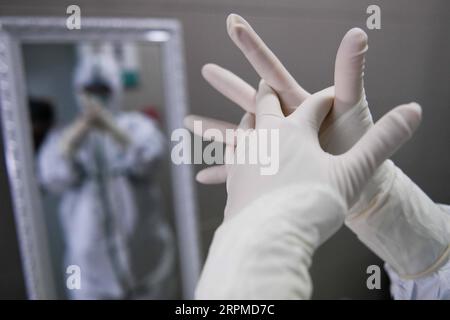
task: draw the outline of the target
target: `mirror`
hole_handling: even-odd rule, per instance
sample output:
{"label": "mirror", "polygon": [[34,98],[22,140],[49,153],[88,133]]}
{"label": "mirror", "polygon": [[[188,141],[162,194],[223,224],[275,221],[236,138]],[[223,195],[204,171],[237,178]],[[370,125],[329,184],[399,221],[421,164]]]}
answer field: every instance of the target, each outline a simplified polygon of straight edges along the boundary
{"label": "mirror", "polygon": [[[2,73],[8,76],[9,91],[2,90],[2,117],[10,178],[13,190],[17,223],[27,285],[31,298],[84,299],[171,299],[192,297],[199,270],[199,253],[196,224],[194,191],[189,167],[172,163],[170,156],[172,130],[182,126],[182,120],[186,112],[180,32],[179,25],[171,20],[85,19],[81,31],[66,30],[62,19],[5,19],[1,21],[3,28],[3,63],[21,72],[21,77],[12,80],[13,74]],[[17,170],[21,172],[19,180]]]}

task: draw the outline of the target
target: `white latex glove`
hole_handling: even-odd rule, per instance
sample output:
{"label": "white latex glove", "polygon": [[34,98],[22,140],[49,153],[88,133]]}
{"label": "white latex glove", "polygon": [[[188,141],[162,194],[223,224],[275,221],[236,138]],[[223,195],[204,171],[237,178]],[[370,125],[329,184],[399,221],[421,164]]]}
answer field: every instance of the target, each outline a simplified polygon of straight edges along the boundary
{"label": "white latex glove", "polygon": [[94,117],[92,112],[84,112],[71,124],[65,129],[63,133],[62,138],[59,145],[62,155],[67,158],[71,158],[83,139],[94,125]]}
{"label": "white latex glove", "polygon": [[[390,161],[386,161],[365,187],[359,199],[350,210],[345,222],[366,245],[385,261],[403,278],[416,278],[432,273],[447,261],[449,252],[450,220],[435,203],[431,200]],[[365,96],[363,86],[364,55],[367,50],[367,36],[361,29],[352,29],[344,37],[338,50],[335,67],[335,86],[336,94],[334,106],[322,125],[320,135],[320,143],[326,151],[336,155],[347,151],[368,130],[373,126],[372,119]],[[260,76],[276,91],[282,102],[284,114],[289,114],[310,95],[294,79],[246,21],[237,15],[230,15],[227,20],[228,31],[232,39],[241,50]],[[248,112],[254,112],[254,102],[255,90],[236,75],[218,66],[209,64],[204,67],[202,72],[206,80],[214,87]],[[197,176],[198,181],[204,183],[223,183],[226,179],[227,175],[225,166],[214,166],[200,171]],[[195,116],[187,118],[187,126],[192,128],[193,120],[203,120],[203,128],[218,128],[222,130],[237,127],[233,124]]]}
{"label": "white latex glove", "polygon": [[[242,52],[258,74],[271,88],[275,90],[281,102],[284,115],[288,115],[296,109],[310,94],[299,85],[279,60],[244,19],[236,14],[230,14],[227,20],[227,29],[231,39]],[[335,99],[333,107],[320,131],[331,126],[335,120],[351,109],[356,104],[365,100],[363,88],[364,55],[367,50],[367,36],[361,29],[353,28],[343,38],[336,56],[335,71]],[[254,113],[256,89],[231,72],[214,64],[208,64],[203,67],[202,72],[203,77],[216,89],[247,112]],[[372,122],[370,111],[366,108],[350,119],[356,125],[356,136],[346,137],[347,132],[333,135],[334,141],[345,141],[334,143],[338,145],[348,144],[346,150],[366,132]],[[201,183],[210,184],[224,183],[226,179],[226,170],[224,166],[218,165],[201,170],[197,175],[196,179]],[[228,129],[235,129],[236,125],[223,121],[193,115],[187,117],[185,123],[188,128],[193,131],[193,121],[202,120],[204,129],[216,128],[224,132]],[[202,132],[193,132],[202,136]],[[344,150],[335,154],[341,154]]]}
{"label": "white latex glove", "polygon": [[[224,222],[216,234],[197,290],[197,298],[308,298],[310,293],[309,277],[305,277],[314,250],[343,224],[346,208],[352,205],[365,184],[379,165],[409,138],[420,123],[422,109],[414,103],[397,107],[386,115],[375,125],[346,153],[339,155],[332,155],[323,151],[318,140],[319,129],[333,103],[334,88],[325,89],[307,98],[290,116],[284,117],[277,95],[261,80],[256,100],[255,129],[248,129],[247,135],[256,135],[257,140],[237,139],[235,157],[239,157],[239,152],[257,152],[263,130],[276,130],[279,136],[279,171],[273,175],[261,175],[259,164],[227,164],[227,190],[228,194]],[[251,127],[251,116],[245,116],[240,127],[246,129]],[[304,196],[300,202],[296,196]],[[285,209],[282,213],[278,206]]]}

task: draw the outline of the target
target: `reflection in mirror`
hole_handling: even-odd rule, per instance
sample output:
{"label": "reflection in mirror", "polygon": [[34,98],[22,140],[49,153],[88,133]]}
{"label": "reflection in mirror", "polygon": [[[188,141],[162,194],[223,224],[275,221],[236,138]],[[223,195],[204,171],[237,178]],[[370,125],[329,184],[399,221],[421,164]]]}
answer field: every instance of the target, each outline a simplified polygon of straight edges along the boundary
{"label": "reflection in mirror", "polygon": [[164,101],[159,44],[151,43],[84,42],[80,43],[30,43],[22,45],[23,58],[35,156],[35,172],[41,194],[53,268],[59,298],[76,299],[165,299],[178,298],[180,288],[178,279],[175,238],[173,230],[173,208],[169,175],[169,144],[164,123]]}

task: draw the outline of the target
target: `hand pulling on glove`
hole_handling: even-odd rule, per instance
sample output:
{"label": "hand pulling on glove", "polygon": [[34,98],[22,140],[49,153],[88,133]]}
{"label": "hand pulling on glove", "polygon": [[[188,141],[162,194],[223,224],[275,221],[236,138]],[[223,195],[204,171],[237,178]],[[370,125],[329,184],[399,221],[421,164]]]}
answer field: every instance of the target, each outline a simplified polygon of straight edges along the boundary
{"label": "hand pulling on glove", "polygon": [[[228,197],[225,213],[226,217],[240,211],[249,203],[264,194],[291,185],[320,185],[332,190],[351,208],[362,189],[379,165],[396,151],[398,147],[410,137],[421,121],[421,107],[415,103],[400,106],[394,109],[382,118],[348,151],[340,155],[332,155],[324,151],[319,142],[319,128],[332,107],[334,98],[334,88],[331,87],[311,95],[292,113],[288,116],[284,116],[280,103],[275,93],[265,82],[261,81],[256,99],[255,129],[248,129],[250,135],[253,131],[258,137],[261,129],[278,131],[279,139],[279,156],[280,162],[278,172],[272,175],[261,175],[259,165],[252,165],[232,164],[227,166],[228,174],[227,185]],[[247,129],[251,124],[251,116],[246,116],[239,127]],[[251,145],[248,138],[246,147],[250,149],[261,145]],[[244,140],[240,139],[236,148],[237,151]]]}
{"label": "hand pulling on glove", "polygon": [[[443,211],[404,174],[389,160],[384,162],[364,187],[357,201],[351,207],[347,216],[346,223],[358,236],[361,240],[404,278],[414,278],[424,276],[438,269],[447,259],[449,251],[450,231],[450,221]],[[361,29],[353,28],[344,36],[337,53],[335,67],[335,97],[333,106],[320,128],[319,141],[325,151],[335,155],[342,154],[351,148],[374,125],[365,96],[363,82],[365,55],[367,48],[367,36]],[[311,95],[299,85],[247,22],[240,16],[233,14],[227,18],[227,29],[231,38],[257,72],[278,95],[284,115],[289,115]],[[250,113],[255,113],[255,89],[231,72],[213,64],[204,65],[202,73],[206,80],[221,93]],[[208,184],[224,182],[227,178],[226,166],[214,166],[202,170],[196,175],[199,182]],[[189,116],[186,120],[187,127],[192,129],[194,120],[203,120],[204,127],[217,128],[222,131],[237,128],[233,124],[197,116]]]}
{"label": "hand pulling on glove", "polygon": [[[216,232],[196,292],[196,298],[205,299],[310,299],[312,288],[308,270],[315,249],[340,228],[343,222],[345,209],[354,202],[363,186],[377,167],[410,137],[420,122],[422,109],[416,104],[402,105],[389,112],[379,121],[348,151],[341,155],[332,155],[322,150],[318,136],[321,124],[333,104],[334,88],[328,88],[308,97],[297,110],[288,116],[284,116],[278,98],[269,86],[262,81],[256,96],[256,114],[254,120],[249,113],[241,120],[240,129],[246,129],[247,136],[256,135],[257,139],[238,138],[236,149],[232,146],[226,147],[233,157],[239,157],[240,152],[250,153],[260,146],[268,132],[276,131],[279,138],[278,149],[280,162],[278,172],[272,175],[261,175],[260,164],[239,163],[234,161],[226,165],[228,198],[225,210],[225,220]],[[255,129],[250,129],[255,122]]]}

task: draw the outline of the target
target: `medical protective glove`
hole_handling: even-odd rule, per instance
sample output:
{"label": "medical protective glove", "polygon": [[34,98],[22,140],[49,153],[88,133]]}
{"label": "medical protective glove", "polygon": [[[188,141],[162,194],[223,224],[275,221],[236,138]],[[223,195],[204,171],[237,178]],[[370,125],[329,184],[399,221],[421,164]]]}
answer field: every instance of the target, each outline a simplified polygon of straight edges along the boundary
{"label": "medical protective glove", "polygon": [[[345,222],[366,245],[385,261],[403,278],[415,278],[424,276],[435,271],[448,260],[449,246],[450,222],[448,216],[396,166],[389,160],[384,162],[367,184],[358,200],[350,209]],[[372,127],[373,123],[363,87],[364,57],[367,47],[367,36],[362,30],[354,28],[350,30],[344,37],[337,52],[335,68],[335,98],[333,107],[320,129],[320,143],[327,152],[334,154],[341,154],[353,146],[360,137]],[[244,19],[235,14],[228,16],[227,23],[229,35],[261,77],[275,90],[281,101],[283,112],[288,115],[310,95],[298,84],[273,53]],[[203,75],[210,84],[227,97],[248,112],[254,112],[255,91],[251,86],[229,71],[209,63],[202,70]],[[197,180],[203,183],[220,183],[226,180],[227,174],[225,166],[214,166],[200,171],[197,176]],[[205,127],[216,127],[222,130],[229,128],[234,129],[235,125],[196,116],[186,118],[186,125],[191,128],[194,120],[202,120]]]}
{"label": "medical protective glove", "polygon": [[[330,155],[321,148],[318,136],[320,126],[333,104],[334,88],[328,88],[308,97],[297,110],[287,117],[283,115],[280,103],[274,92],[262,80],[256,99],[255,129],[249,129],[243,137],[238,135],[236,148],[228,147],[227,167],[227,199],[224,222],[216,232],[209,253],[196,293],[197,298],[209,299],[310,298],[311,286],[308,270],[314,250],[335,232],[343,224],[347,207],[352,205],[364,185],[379,165],[410,137],[421,121],[421,108],[414,103],[397,107],[384,116],[348,151],[340,155]],[[279,169],[275,174],[261,175],[262,164],[237,161],[240,156],[255,153],[267,142],[265,138],[275,132],[278,138],[277,143],[270,139],[270,148],[275,148],[279,155]],[[241,130],[252,127],[251,116],[247,115],[241,123]]]}

